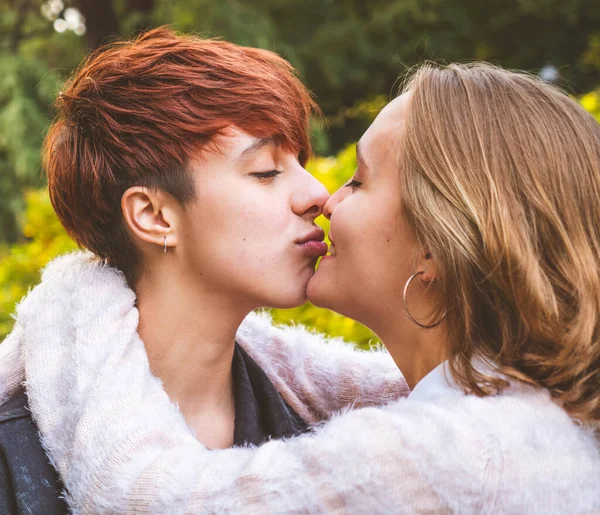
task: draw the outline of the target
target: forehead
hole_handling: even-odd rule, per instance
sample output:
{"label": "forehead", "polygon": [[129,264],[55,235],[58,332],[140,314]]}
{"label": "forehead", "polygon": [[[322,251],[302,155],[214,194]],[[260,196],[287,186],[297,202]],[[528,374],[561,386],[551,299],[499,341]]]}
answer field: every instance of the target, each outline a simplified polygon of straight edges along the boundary
{"label": "forehead", "polygon": [[404,93],[386,105],[376,118],[360,140],[361,151],[366,161],[371,162],[381,160],[382,158],[391,157],[394,143],[397,139],[402,123],[408,93]]}
{"label": "forehead", "polygon": [[276,139],[271,137],[261,138],[250,134],[241,129],[234,126],[230,126],[221,133],[216,136],[207,144],[202,148],[196,157],[197,161],[225,161],[236,162],[250,159],[259,155],[265,150],[278,146]]}
{"label": "forehead", "polygon": [[222,152],[233,155],[231,157],[237,157],[244,150],[250,147],[259,141],[259,138],[252,135],[234,126],[231,126],[224,130],[222,134],[217,135],[213,140],[214,146],[218,148]]}

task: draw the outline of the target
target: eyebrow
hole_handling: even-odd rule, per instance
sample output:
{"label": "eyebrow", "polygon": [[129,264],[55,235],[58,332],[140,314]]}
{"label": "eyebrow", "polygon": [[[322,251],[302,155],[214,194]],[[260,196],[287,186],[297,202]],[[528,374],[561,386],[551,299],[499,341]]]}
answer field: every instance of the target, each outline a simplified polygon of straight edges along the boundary
{"label": "eyebrow", "polygon": [[272,145],[276,147],[277,143],[274,137],[267,137],[265,138],[261,138],[252,144],[242,151],[238,159],[241,159],[256,152],[265,146]]}

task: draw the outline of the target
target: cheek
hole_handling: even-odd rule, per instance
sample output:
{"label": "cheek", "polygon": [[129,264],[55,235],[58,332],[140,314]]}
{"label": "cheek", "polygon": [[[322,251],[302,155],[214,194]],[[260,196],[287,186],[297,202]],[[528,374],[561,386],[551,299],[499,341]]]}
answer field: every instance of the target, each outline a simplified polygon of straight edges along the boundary
{"label": "cheek", "polygon": [[199,232],[210,234],[215,244],[222,242],[231,245],[240,245],[240,251],[252,243],[259,243],[280,229],[283,217],[284,203],[278,198],[268,195],[268,189],[247,181],[242,178],[234,176],[212,181],[210,185],[205,185],[204,194],[199,197],[196,210],[194,223]]}
{"label": "cheek", "polygon": [[[382,245],[382,234],[377,228],[381,224],[380,213],[375,207],[375,202],[369,202],[367,196],[358,194],[347,199],[337,207],[331,221],[331,230],[335,242],[339,265],[355,269],[355,273],[362,273],[373,264],[375,256]],[[351,269],[346,272],[352,273]]]}
{"label": "cheek", "polygon": [[398,282],[408,253],[407,242],[398,218],[395,199],[371,199],[364,195],[355,194],[339,205],[331,218],[331,231],[335,242],[337,254],[335,258],[324,264],[322,276],[339,290],[339,294],[354,299],[361,297],[367,300],[386,291],[394,291],[398,289]]}
{"label": "cheek", "polygon": [[348,197],[339,204],[331,216],[330,225],[330,230],[335,241],[336,247],[344,247],[347,245],[353,245],[364,231],[364,227],[368,222],[370,215],[368,208],[368,204],[361,202],[361,199],[356,197]]}
{"label": "cheek", "polygon": [[235,261],[238,268],[251,267],[255,261],[264,266],[264,256],[278,252],[278,246],[285,235],[286,223],[289,217],[273,202],[264,204],[233,202],[214,211],[206,222],[198,230],[209,232],[211,244],[210,248],[205,250],[219,254],[218,258],[230,262]]}
{"label": "cheek", "polygon": [[299,267],[304,264],[293,251],[293,240],[301,234],[285,196],[261,195],[261,189],[252,194],[245,188],[236,195],[205,197],[198,202],[198,206],[188,219],[189,229],[187,236],[188,248],[186,260],[199,276],[209,269],[211,281],[230,284],[232,288],[242,291],[258,288],[285,289],[289,282],[307,281],[309,277],[299,277]]}

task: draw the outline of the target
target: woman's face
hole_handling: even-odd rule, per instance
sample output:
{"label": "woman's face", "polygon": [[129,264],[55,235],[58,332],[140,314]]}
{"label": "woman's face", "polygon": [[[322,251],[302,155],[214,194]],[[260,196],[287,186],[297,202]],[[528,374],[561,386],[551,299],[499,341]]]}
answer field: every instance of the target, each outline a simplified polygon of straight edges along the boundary
{"label": "woman's face", "polygon": [[183,221],[177,239],[177,252],[191,281],[199,280],[202,287],[220,294],[231,295],[250,306],[291,307],[302,304],[306,299],[306,286],[313,274],[317,259],[327,251],[323,233],[314,223],[329,195],[325,187],[310,175],[299,163],[295,155],[285,151],[270,140],[262,140],[236,129],[231,129],[226,135],[216,138],[214,142],[190,167],[190,171],[195,177],[197,200],[182,211]]}
{"label": "woman's face", "polygon": [[357,169],[352,180],[331,196],[324,209],[324,215],[330,218],[330,238],[332,242],[330,254],[322,259],[318,269],[308,286],[308,298],[316,305],[328,308],[355,319],[377,331],[383,319],[396,318],[402,314],[402,294],[405,282],[414,273],[417,244],[411,231],[401,218],[401,184],[396,157],[398,150],[396,144],[402,124],[404,107],[406,100],[406,93],[393,101],[385,107],[361,139],[357,147]]}

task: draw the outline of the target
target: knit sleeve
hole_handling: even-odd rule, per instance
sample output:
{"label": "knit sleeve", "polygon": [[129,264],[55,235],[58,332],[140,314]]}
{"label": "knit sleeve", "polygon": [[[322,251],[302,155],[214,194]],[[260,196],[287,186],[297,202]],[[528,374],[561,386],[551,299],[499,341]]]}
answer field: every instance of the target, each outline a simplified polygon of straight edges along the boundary
{"label": "knit sleeve", "polygon": [[[219,451],[207,451],[196,439],[176,428],[159,427],[156,414],[146,420],[127,421],[124,429],[106,417],[95,417],[97,422],[85,425],[88,438],[102,433],[104,442],[110,440],[110,454],[92,452],[93,446],[75,445],[68,456],[73,470],[86,471],[84,476],[71,474],[70,491],[77,513],[149,513],[153,514],[214,513],[351,513],[452,513],[449,499],[455,499],[459,511],[470,505],[475,509],[483,499],[481,478],[494,476],[488,465],[488,449],[481,444],[481,436],[466,424],[459,432],[449,419],[449,428],[443,428],[441,412],[400,400],[395,409],[367,408],[350,412],[335,418],[312,434],[284,441],[272,441],[258,448],[237,448]],[[447,449],[443,442],[453,442]]]}
{"label": "knit sleeve", "polygon": [[[139,321],[133,292],[124,288],[122,277],[104,270],[84,268],[83,277],[76,275],[78,268],[69,266],[67,276],[59,276],[63,302],[55,302],[55,288],[50,280],[33,290],[19,308],[29,403],[44,447],[63,480],[73,513],[131,514],[238,513],[345,513],[446,512],[448,489],[463,492],[459,498],[473,497],[481,502],[480,480],[491,475],[484,462],[490,454],[480,443],[483,431],[452,421],[460,415],[450,407],[437,408],[403,398],[387,405],[344,412],[306,435],[281,441],[272,441],[260,447],[209,451],[196,439],[178,408],[172,403],[158,378],[152,374],[145,347],[137,332]],[[98,313],[91,312],[89,298],[96,299]]]}
{"label": "knit sleeve", "polygon": [[364,407],[380,405],[408,395],[409,389],[401,373],[388,352],[382,348],[365,351],[359,349],[339,338],[328,338],[324,335],[309,330],[303,326],[274,326],[268,314],[252,314],[244,322],[238,332],[238,341],[266,373],[284,398],[305,420],[311,423],[329,419],[333,413],[352,407]]}

